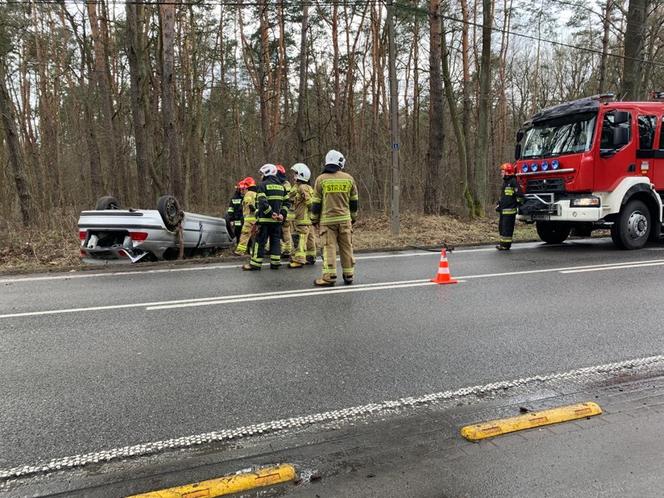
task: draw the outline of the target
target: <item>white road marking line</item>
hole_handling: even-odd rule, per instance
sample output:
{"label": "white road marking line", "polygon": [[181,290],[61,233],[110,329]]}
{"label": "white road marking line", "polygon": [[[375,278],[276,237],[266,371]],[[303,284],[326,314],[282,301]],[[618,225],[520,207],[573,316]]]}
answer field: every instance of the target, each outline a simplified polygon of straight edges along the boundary
{"label": "white road marking line", "polygon": [[[124,271],[107,272],[99,273],[76,272],[56,275],[27,277],[17,277],[0,279],[0,284],[49,281],[82,279],[100,277],[118,277],[131,276],[145,274],[154,274],[197,271],[235,269],[239,268],[243,265],[237,264],[219,264],[193,267],[177,268],[168,268],[144,270],[139,270],[135,269]],[[423,251],[409,252],[389,254],[363,255],[359,255],[354,259],[361,260],[367,260],[406,257],[433,256],[438,256],[440,252],[436,251],[427,252]],[[496,251],[494,247],[483,247],[470,249],[458,249],[453,251],[450,255],[484,252],[491,252]],[[513,246],[513,249],[525,249],[536,247],[539,243],[524,243]]]}
{"label": "white road marking line", "polygon": [[582,380],[594,375],[608,375],[641,368],[664,368],[664,354],[588,367],[579,368],[562,372],[499,381],[483,385],[478,385],[428,394],[372,403],[320,413],[294,417],[234,428],[181,437],[54,459],[46,462],[0,470],[0,480],[5,480],[67,469],[83,467],[89,464],[157,454],[168,450],[189,448],[195,446],[214,442],[236,440],[262,434],[282,432],[314,425],[333,422],[347,422],[359,417],[368,416],[380,417],[391,411],[435,404],[442,401],[452,401],[476,395],[499,392],[534,384],[571,380]]}
{"label": "white road marking line", "polygon": [[133,308],[137,308],[187,303],[227,300],[231,300],[240,302],[244,299],[249,299],[257,297],[268,297],[276,299],[279,296],[287,296],[293,294],[300,294],[310,292],[315,292],[322,293],[334,291],[348,291],[354,289],[363,289],[372,290],[372,288],[390,286],[394,287],[412,284],[421,285],[430,280],[426,279],[420,279],[418,280],[410,280],[390,282],[384,282],[364,284],[356,284],[352,287],[346,287],[339,289],[323,289],[315,288],[288,290],[284,291],[220,296],[164,301],[132,303],[112,305],[61,309],[53,310],[23,312],[0,315],[0,319],[61,314],[81,312],[98,311]]}
{"label": "white road marking line", "polygon": [[597,268],[589,268],[585,269],[569,270],[559,272],[565,274],[579,273],[601,271],[617,270],[629,268],[636,268],[647,267],[660,266],[664,265],[664,262],[651,262],[651,263],[619,265]]}
{"label": "white road marking line", "polygon": [[209,265],[209,266],[178,268],[172,268],[145,270],[130,270],[118,272],[90,273],[74,273],[49,276],[27,277],[21,277],[0,279],[0,284],[59,280],[82,279],[88,278],[118,276],[131,276],[143,274],[152,274],[195,271],[240,268],[242,265]]}
{"label": "white road marking line", "polygon": [[361,292],[396,289],[433,285],[437,285],[429,280],[416,283],[385,285],[376,285],[372,287],[350,287],[331,289],[326,290],[322,289],[315,289],[299,292],[287,293],[274,293],[266,295],[244,298],[229,298],[211,301],[199,302],[193,302],[169,305],[150,306],[145,309],[148,311],[161,310],[179,308],[192,307],[249,302],[282,299],[300,297],[307,297],[325,294],[335,294]]}
{"label": "white road marking line", "polygon": [[[302,297],[327,293],[335,294],[353,292],[358,292],[362,289],[369,290],[386,290],[429,285],[430,279],[411,280],[373,283],[369,284],[356,284],[352,287],[348,287],[332,289],[319,289],[313,288],[251,294],[222,296],[155,302],[134,303],[100,306],[24,312],[0,315],[0,319],[63,314],[81,312],[100,311],[144,307],[149,310],[185,307],[192,307],[195,303],[226,304],[264,300],[283,299],[287,297]],[[638,261],[569,267],[563,267],[474,275],[454,276],[459,280],[516,276],[521,275],[551,273],[557,272],[561,273],[573,270],[579,270],[601,268],[618,268],[631,265],[642,266],[648,264],[664,264],[664,259],[657,260]]]}

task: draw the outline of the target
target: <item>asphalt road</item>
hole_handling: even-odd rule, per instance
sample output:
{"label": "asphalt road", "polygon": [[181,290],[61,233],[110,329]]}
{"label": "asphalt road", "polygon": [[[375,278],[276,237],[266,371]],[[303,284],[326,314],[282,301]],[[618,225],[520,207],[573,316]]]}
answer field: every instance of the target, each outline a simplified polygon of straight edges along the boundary
{"label": "asphalt road", "polygon": [[311,284],[321,267],[243,274],[236,265],[192,266],[167,270],[98,275],[83,274],[0,277],[0,469],[43,462],[50,459],[409,396],[653,355],[662,353],[664,246],[654,245],[637,252],[619,252],[606,240],[572,242],[556,247],[537,244],[517,245],[511,253],[499,253],[489,248],[458,250],[449,257],[453,275],[463,281],[455,286],[427,285],[437,266],[438,253],[366,254],[358,259],[356,285],[317,292]]}

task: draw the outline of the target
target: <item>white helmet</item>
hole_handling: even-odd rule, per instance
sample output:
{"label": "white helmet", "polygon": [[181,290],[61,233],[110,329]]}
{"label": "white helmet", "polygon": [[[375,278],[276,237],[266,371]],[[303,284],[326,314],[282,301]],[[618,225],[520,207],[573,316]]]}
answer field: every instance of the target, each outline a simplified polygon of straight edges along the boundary
{"label": "white helmet", "polygon": [[262,166],[259,170],[260,173],[265,177],[272,176],[276,176],[278,171],[276,165],[268,163]]}
{"label": "white helmet", "polygon": [[330,165],[335,165],[340,167],[340,169],[343,169],[346,161],[344,155],[339,152],[335,150],[331,150],[326,154],[325,161],[325,166]]}
{"label": "white helmet", "polygon": [[311,176],[311,172],[307,165],[303,163],[295,163],[290,169],[296,173],[296,179],[304,182],[308,182]]}

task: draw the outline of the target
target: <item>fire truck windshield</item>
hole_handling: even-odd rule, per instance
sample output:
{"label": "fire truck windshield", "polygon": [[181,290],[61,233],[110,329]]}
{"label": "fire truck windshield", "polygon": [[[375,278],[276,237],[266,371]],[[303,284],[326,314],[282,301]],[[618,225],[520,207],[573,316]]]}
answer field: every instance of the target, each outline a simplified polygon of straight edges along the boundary
{"label": "fire truck windshield", "polygon": [[537,122],[530,128],[525,131],[522,154],[522,159],[533,158],[544,158],[583,152],[590,150],[594,133],[596,118],[596,113],[590,113],[572,114],[548,120]]}

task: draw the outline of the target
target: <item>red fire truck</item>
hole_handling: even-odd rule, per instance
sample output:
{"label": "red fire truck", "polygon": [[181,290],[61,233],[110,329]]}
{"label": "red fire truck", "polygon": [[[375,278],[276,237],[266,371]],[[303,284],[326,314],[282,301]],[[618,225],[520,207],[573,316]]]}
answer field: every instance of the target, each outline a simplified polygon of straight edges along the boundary
{"label": "red fire truck", "polygon": [[533,116],[517,134],[516,157],[517,177],[525,200],[519,211],[519,219],[528,223],[535,223],[539,237],[546,243],[561,243],[573,232],[579,235],[589,235],[594,229],[610,229],[613,242],[622,249],[637,249],[643,247],[647,241],[660,239],[663,219],[664,171],[664,92],[653,95],[659,101],[647,102],[616,102],[611,94],[585,98],[546,109]]}

